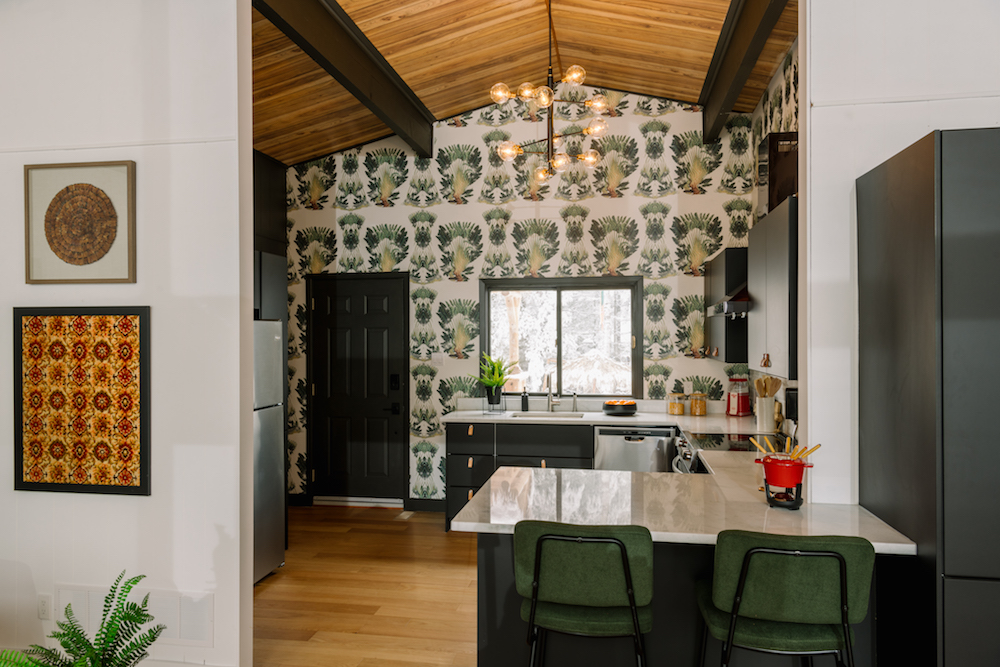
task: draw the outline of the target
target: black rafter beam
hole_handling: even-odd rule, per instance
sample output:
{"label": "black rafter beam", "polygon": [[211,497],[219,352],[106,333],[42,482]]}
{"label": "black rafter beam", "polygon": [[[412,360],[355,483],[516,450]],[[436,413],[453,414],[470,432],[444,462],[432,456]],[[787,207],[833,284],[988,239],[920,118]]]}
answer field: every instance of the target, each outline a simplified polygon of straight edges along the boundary
{"label": "black rafter beam", "polygon": [[253,0],[253,6],[408,144],[421,157],[430,157],[432,153],[432,132],[434,116],[399,76],[335,0]]}
{"label": "black rafter beam", "polygon": [[699,100],[703,108],[703,141],[707,143],[718,138],[770,35],[789,0],[732,0]]}

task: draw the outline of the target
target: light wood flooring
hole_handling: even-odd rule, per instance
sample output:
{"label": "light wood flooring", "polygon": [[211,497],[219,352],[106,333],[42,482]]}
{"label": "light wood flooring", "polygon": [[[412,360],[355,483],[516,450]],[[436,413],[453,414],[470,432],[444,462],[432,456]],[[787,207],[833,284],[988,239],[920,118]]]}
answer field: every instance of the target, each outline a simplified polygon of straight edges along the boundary
{"label": "light wood flooring", "polygon": [[476,666],[476,535],[444,531],[444,514],[370,508],[292,507],[289,518],[289,544],[285,566],[261,581],[254,589],[254,667],[371,667]]}

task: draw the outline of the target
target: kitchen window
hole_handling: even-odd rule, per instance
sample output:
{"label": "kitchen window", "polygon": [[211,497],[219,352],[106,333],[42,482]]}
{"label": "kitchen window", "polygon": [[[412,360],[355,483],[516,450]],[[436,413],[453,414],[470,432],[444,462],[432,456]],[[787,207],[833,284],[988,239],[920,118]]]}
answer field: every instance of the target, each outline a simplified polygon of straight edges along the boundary
{"label": "kitchen window", "polygon": [[642,277],[480,279],[481,350],[491,356],[517,361],[504,388],[506,393],[544,393],[548,391],[548,379],[551,375],[553,392],[563,394],[642,397]]}

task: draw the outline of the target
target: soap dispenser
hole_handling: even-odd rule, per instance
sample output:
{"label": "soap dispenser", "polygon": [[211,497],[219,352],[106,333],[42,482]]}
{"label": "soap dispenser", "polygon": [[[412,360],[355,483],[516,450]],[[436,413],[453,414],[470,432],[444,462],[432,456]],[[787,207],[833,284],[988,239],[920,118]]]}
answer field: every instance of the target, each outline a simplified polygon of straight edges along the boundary
{"label": "soap dispenser", "polygon": [[526,389],[522,391],[521,398],[521,408],[522,412],[529,412],[529,398]]}

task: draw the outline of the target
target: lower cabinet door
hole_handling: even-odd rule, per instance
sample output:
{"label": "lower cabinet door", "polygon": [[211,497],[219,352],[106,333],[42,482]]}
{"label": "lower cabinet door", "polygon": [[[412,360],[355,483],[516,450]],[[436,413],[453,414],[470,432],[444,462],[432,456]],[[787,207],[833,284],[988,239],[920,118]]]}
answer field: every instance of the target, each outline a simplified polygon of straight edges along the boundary
{"label": "lower cabinet door", "polygon": [[494,455],[448,454],[446,461],[446,478],[449,486],[478,487],[485,483],[495,470]]}
{"label": "lower cabinet door", "polygon": [[473,495],[478,489],[477,487],[447,486],[446,507],[446,518],[449,525],[452,518],[466,505]]}
{"label": "lower cabinet door", "polygon": [[1000,606],[996,603],[1000,596],[1000,580],[956,579],[946,577],[944,581],[944,616],[943,620],[945,665],[1000,665],[1000,635],[996,632],[1000,625]]}
{"label": "lower cabinet door", "polygon": [[585,458],[530,456],[503,455],[497,457],[497,467],[506,466],[549,468],[590,469],[593,467],[593,459]]}

